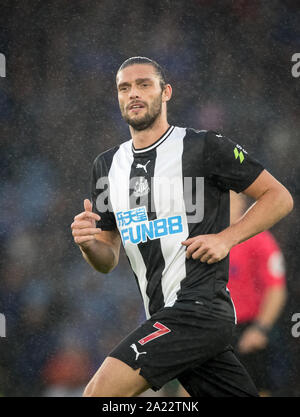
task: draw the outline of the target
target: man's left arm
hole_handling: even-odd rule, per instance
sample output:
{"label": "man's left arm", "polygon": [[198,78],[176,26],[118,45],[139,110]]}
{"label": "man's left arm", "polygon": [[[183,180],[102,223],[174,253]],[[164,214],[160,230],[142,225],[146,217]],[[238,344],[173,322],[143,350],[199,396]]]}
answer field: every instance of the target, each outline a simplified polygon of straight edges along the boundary
{"label": "man's left arm", "polygon": [[232,247],[271,227],[293,210],[293,200],[291,195],[288,190],[267,171],[263,170],[250,186],[242,192],[256,201],[238,221],[217,234],[201,235],[186,240],[181,243],[187,247],[186,256],[189,258],[198,259],[202,262],[210,264],[220,261],[227,256]]}
{"label": "man's left arm", "polygon": [[293,199],[288,190],[267,171],[264,169],[258,177],[243,193],[252,198],[256,201],[237,222],[218,234],[227,241],[230,248],[271,227],[293,210]]}

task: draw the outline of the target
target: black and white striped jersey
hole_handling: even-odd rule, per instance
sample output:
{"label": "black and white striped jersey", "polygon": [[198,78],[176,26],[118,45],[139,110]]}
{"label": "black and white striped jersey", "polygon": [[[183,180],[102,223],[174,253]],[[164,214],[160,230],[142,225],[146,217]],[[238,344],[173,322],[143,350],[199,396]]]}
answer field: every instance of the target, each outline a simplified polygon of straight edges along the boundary
{"label": "black and white striped jersey", "polygon": [[232,320],[234,316],[234,308],[226,285],[228,281],[229,256],[217,263],[211,265],[186,257],[186,248],[180,243],[188,238],[204,234],[217,233],[229,226],[229,190],[242,191],[252,184],[263,169],[262,165],[249,155],[242,147],[216,132],[170,126],[163,136],[150,146],[143,149],[135,149],[131,139],[99,155],[94,161],[92,175],[92,195],[93,211],[102,217],[97,226],[104,230],[118,229],[128,258],[137,281],[148,318],[163,307],[172,307],[176,301],[193,301],[214,315]]}

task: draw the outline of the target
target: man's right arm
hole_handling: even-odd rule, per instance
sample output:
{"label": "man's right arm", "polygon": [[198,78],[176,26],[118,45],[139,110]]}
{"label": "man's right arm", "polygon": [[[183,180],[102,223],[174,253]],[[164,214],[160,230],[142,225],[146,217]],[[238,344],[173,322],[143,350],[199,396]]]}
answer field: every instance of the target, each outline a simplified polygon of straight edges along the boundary
{"label": "man's right arm", "polygon": [[118,263],[121,239],[118,230],[104,231],[96,227],[96,221],[100,221],[100,216],[97,214],[92,212],[92,204],[88,199],[84,199],[84,207],[85,211],[74,217],[74,221],[71,225],[72,233],[75,242],[79,247],[85,260],[94,268],[98,271],[103,273],[107,273],[113,270]]}
{"label": "man's right arm", "polygon": [[112,231],[103,231],[95,236],[95,240],[91,241],[87,246],[83,247],[79,245],[81,251],[84,259],[94,268],[98,271],[102,273],[108,273],[112,271],[117,265],[119,260],[119,256],[121,239],[118,230],[114,230]]}

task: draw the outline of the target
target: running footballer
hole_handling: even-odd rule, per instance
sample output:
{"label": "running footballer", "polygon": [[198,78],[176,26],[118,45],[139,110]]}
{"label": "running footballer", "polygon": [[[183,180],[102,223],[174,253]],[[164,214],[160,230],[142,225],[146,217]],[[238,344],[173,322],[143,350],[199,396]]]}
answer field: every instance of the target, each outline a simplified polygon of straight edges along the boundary
{"label": "running footballer", "polygon": [[[162,68],[154,61],[144,57],[133,57],[125,61],[117,72],[116,79],[119,104],[122,116],[129,126],[131,139],[97,156],[93,164],[91,200],[84,200],[84,211],[76,216],[71,226],[74,239],[86,261],[97,270],[103,273],[110,272],[118,263],[120,246],[122,242],[134,274],[144,303],[147,319],[112,350],[85,389],[84,396],[114,397],[121,396],[136,396],[150,388],[157,390],[176,377],[191,396],[258,396],[257,391],[247,372],[235,356],[230,344],[235,320],[235,311],[227,286],[230,248],[269,228],[292,210],[293,200],[286,188],[281,184],[239,145],[219,133],[169,125],[167,118],[167,103],[172,97],[172,88],[166,81]],[[229,190],[244,193],[254,199],[255,203],[239,221],[229,227]]]}

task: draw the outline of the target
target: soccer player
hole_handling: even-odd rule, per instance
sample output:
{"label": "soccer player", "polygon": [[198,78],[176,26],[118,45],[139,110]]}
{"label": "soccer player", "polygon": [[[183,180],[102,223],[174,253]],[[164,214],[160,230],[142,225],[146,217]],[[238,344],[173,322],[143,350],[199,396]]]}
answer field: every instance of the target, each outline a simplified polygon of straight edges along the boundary
{"label": "soccer player", "polygon": [[[272,226],[292,210],[293,202],[291,194],[239,145],[216,132],[170,126],[167,119],[167,103],[172,97],[172,86],[167,83],[162,68],[154,61],[144,57],[133,57],[125,61],[118,70],[116,80],[120,110],[129,127],[131,139],[99,155],[94,161],[92,173],[92,202],[84,199],[84,211],[76,216],[71,226],[74,240],[79,247],[85,260],[101,273],[109,273],[118,263],[120,246],[122,242],[138,284],[148,319],[113,349],[86,387],[83,396],[116,397],[136,396],[150,388],[156,390],[176,377],[191,396],[258,396],[257,391],[246,371],[235,356],[230,345],[235,319],[234,307],[227,287],[230,248]],[[241,220],[233,225],[229,224],[229,189],[244,193],[257,201]]]}

